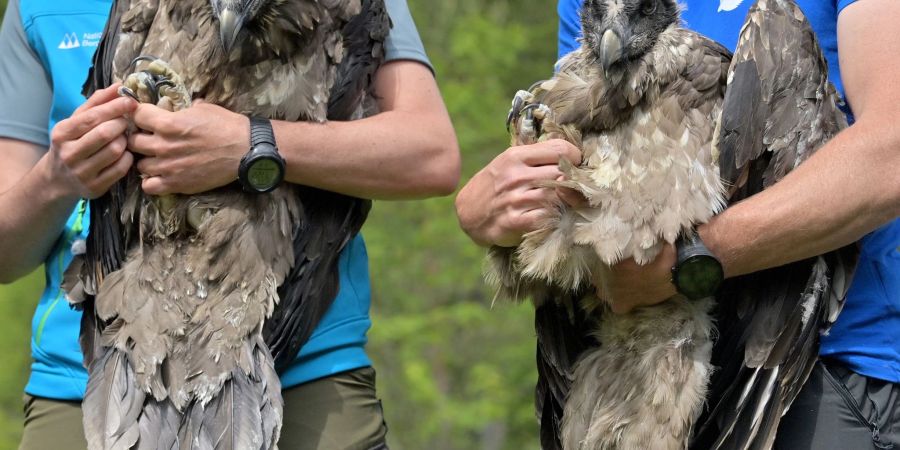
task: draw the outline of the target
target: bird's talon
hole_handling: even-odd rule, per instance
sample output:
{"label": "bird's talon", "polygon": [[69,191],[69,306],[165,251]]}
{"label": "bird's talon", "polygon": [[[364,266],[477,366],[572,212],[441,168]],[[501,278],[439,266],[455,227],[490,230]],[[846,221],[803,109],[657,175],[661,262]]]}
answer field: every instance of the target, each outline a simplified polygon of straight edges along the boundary
{"label": "bird's talon", "polygon": [[507,116],[506,125],[507,132],[509,133],[511,124],[519,118],[526,104],[534,99],[534,95],[529,91],[519,90],[514,97],[512,101],[511,108]]}
{"label": "bird's talon", "polygon": [[133,59],[126,70],[130,72],[131,71],[136,68],[137,64],[142,61],[152,62],[160,58],[150,55],[142,55]]}
{"label": "bird's talon", "polygon": [[129,74],[122,84],[128,88],[131,94],[125,94],[141,102],[150,103],[171,111],[175,111],[187,108],[191,103],[191,94],[182,80],[181,76],[164,61],[158,58],[147,55],[143,55],[132,60],[129,69],[135,68],[142,61],[150,62],[145,69]]}
{"label": "bird's talon", "polygon": [[130,97],[136,101],[140,102],[141,101],[133,90],[129,88],[124,86],[120,86],[118,90],[118,94],[121,96],[126,96]]}
{"label": "bird's talon", "polygon": [[172,81],[166,78],[161,79],[155,83],[155,86],[158,90],[160,87],[166,86],[172,88],[176,88],[176,84]]}

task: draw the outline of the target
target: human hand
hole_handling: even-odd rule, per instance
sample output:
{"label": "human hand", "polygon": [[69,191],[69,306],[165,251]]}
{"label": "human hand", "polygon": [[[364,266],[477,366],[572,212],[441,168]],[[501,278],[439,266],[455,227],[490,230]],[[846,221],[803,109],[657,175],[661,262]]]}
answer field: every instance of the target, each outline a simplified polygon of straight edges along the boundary
{"label": "human hand", "polygon": [[598,296],[610,304],[612,312],[616,314],[625,314],[636,308],[659,304],[677,294],[675,287],[671,280],[672,268],[676,262],[676,251],[674,245],[666,244],[655,260],[643,266],[638,265],[632,258],[619,262],[607,271],[597,274],[594,281]]}
{"label": "human hand", "polygon": [[467,183],[457,196],[456,207],[461,226],[474,241],[481,245],[514,246],[520,243],[524,234],[536,229],[542,220],[550,214],[560,198],[570,201],[577,201],[578,196],[571,193],[560,194],[558,190],[536,186],[541,182],[555,180],[562,176],[558,166],[559,158],[565,158],[574,164],[581,164],[581,151],[565,140],[551,140],[545,142],[509,148],[498,156]]}
{"label": "human hand", "polygon": [[249,147],[249,118],[213,104],[197,101],[192,107],[176,112],[171,112],[150,104],[140,104],[134,114],[134,122],[141,131],[132,133],[128,140],[128,149],[146,156],[137,163],[138,171],[146,177],[142,183],[143,190],[150,195],[160,195],[176,193],[191,194],[207,191],[227,184],[237,179],[239,163]]}
{"label": "human hand", "polygon": [[117,92],[119,85],[114,85],[96,92],[68,118],[57,123],[51,132],[48,159],[51,183],[56,183],[66,197],[94,199],[102,195],[116,182],[127,174],[133,162],[133,155],[126,150],[126,139],[124,134],[128,126],[128,120],[124,117],[133,112],[138,104],[128,97],[120,97]]}

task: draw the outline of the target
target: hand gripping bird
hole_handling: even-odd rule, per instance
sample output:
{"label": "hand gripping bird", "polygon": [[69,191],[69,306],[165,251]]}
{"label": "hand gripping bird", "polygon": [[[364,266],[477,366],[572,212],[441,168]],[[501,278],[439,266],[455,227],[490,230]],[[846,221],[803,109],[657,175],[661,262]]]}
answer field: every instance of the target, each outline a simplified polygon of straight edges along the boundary
{"label": "hand gripping bird", "polygon": [[[81,268],[73,266],[82,280],[69,295],[83,309],[82,344],[90,377],[83,405],[85,431],[90,449],[264,449],[277,448],[282,416],[282,401],[277,370],[290,363],[332,302],[338,289],[338,255],[363,224],[371,202],[302,186],[284,185],[267,194],[249,194],[234,184],[196,195],[148,196],[141,191],[140,176],[134,171],[91,205],[91,230]],[[121,80],[121,93],[172,110],[187,108],[196,97],[246,115],[291,121],[354,120],[376,112],[369,84],[383,57],[383,43],[390,26],[383,0],[115,0],[85,88],[87,94]]]}
{"label": "hand gripping bird", "polygon": [[827,68],[813,32],[798,6],[790,0],[759,0],[749,12],[734,56],[720,45],[681,26],[675,0],[585,0],[582,15],[582,47],[560,61],[556,76],[516,95],[508,121],[513,124],[514,145],[562,137],[583,150],[581,165],[559,161],[565,179],[543,187],[570,187],[585,196],[588,206],[555,205],[556,213],[515,248],[491,248],[486,274],[504,296],[519,300],[531,296],[536,308],[538,378],[536,404],[544,449],[770,449],[780,420],[809,374],[818,353],[818,334],[837,319],[855,263],[855,249],[849,248],[749,276],[728,280],[713,297],[690,299],[680,294],[658,305],[616,316],[604,300],[604,280],[611,266],[628,257],[643,265],[654,260],[663,246],[693,235],[693,229],[732,203],[756,193],[775,183],[846,126],[835,89],[826,81]]}

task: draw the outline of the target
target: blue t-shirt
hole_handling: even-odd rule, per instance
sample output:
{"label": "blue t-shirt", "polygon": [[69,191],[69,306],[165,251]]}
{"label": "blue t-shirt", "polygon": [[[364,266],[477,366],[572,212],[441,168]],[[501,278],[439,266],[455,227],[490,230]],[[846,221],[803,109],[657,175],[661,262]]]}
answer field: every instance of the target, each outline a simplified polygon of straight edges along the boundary
{"label": "blue t-shirt", "polygon": [[[49,132],[57,122],[66,118],[84,101],[80,91],[104,27],[111,4],[111,0],[82,0],[78,1],[34,0],[23,2],[11,0],[0,33],[0,130],[0,135],[47,146]],[[72,259],[72,246],[86,239],[89,226],[89,210],[87,202],[83,201],[76,206],[56,244],[45,262],[46,286],[33,317],[31,346],[33,359],[30,378],[25,390],[30,395],[65,400],[83,399],[87,379],[78,342],[81,313],[70,308],[60,287],[64,271]],[[282,385],[288,387],[341,372],[372,365],[365,351],[367,332],[371,325],[369,310],[371,296],[367,253],[362,237],[357,235],[342,253],[339,260],[340,286],[338,295],[292,365],[281,375]],[[387,60],[415,60],[431,67],[404,0],[386,0],[393,27],[385,46]]]}
{"label": "blue t-shirt", "polygon": [[[823,337],[819,354],[837,359],[857,373],[896,383],[900,382],[900,218],[863,237],[861,241],[862,250],[858,269],[850,289],[844,309],[829,335]],[[682,15],[685,25],[719,42],[733,50],[736,45],[741,27],[753,0],[744,0],[732,10],[720,11],[720,2],[696,0],[681,3],[687,5]],[[856,0],[798,0],[797,2],[810,21],[828,62],[830,79],[843,96],[837,46],[837,18],[841,11]],[[559,36],[559,57],[566,55],[578,46],[577,38],[580,34],[580,22],[578,13],[583,0],[558,0],[558,11],[560,19]]]}

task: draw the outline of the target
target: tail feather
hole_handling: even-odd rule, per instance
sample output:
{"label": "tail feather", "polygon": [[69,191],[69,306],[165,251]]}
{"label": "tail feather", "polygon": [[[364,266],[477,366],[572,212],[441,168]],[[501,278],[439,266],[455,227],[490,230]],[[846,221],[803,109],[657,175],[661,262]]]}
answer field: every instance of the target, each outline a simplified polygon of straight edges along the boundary
{"label": "tail feather", "polygon": [[123,352],[108,347],[105,354],[91,364],[90,371],[92,375],[89,380],[83,404],[85,436],[91,449],[102,450],[127,450],[134,446],[140,435],[138,421],[147,395],[136,386],[134,371]]}
{"label": "tail feather", "polygon": [[181,412],[170,398],[159,400],[147,395],[138,385],[133,368],[124,352],[110,347],[105,348],[105,353],[91,364],[89,382],[83,405],[85,434],[90,448],[100,450],[128,450],[134,448],[141,450],[265,450],[277,448],[283,407],[280,382],[274,367],[273,360],[260,335],[246,345],[252,346],[252,367],[250,371],[235,369],[220,391],[207,404],[195,399]]}
{"label": "tail feather", "polygon": [[260,337],[256,337],[253,343],[253,367],[249,373],[236,369],[218,394],[205,404],[196,400],[187,407],[177,433],[180,445],[195,450],[266,450],[276,448],[279,436],[283,405],[280,394],[281,386],[273,364],[273,360]]}
{"label": "tail feather", "polygon": [[180,443],[177,432],[180,425],[181,415],[170,401],[158,401],[150,399],[144,407],[144,411],[139,421],[140,436],[138,442],[138,450],[174,450],[179,448]]}

